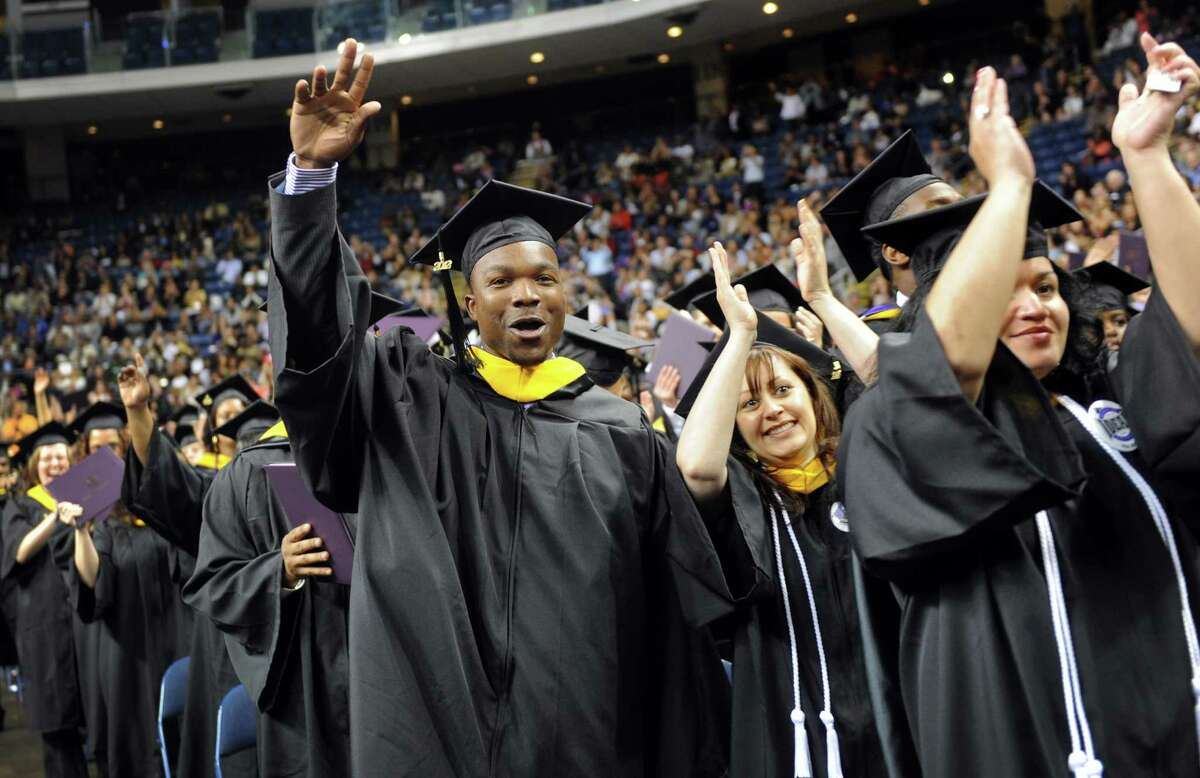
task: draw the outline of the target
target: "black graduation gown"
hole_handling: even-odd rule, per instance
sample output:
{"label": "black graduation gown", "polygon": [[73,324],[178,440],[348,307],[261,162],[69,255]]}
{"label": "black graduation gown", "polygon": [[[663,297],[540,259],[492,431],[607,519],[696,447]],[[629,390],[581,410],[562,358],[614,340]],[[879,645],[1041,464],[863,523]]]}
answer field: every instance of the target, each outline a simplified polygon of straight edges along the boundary
{"label": "black graduation gown", "polygon": [[104,741],[99,743],[98,755],[104,758],[109,776],[159,776],[162,771],[156,733],[159,692],[163,674],[172,661],[186,653],[186,645],[177,645],[178,620],[184,607],[172,578],[170,545],[152,531],[110,518],[98,524],[92,536],[100,562],[94,590],[85,586],[75,572],[72,583],[77,610],[84,622],[95,626],[98,637],[97,676],[104,718]]}
{"label": "black graduation gown", "polygon": [[[716,538],[727,534],[712,523],[736,521],[749,541],[756,565],[770,571],[772,580],[717,628],[719,633],[732,633],[733,697],[731,775],[741,778],[792,778],[794,734],[790,716],[794,703],[789,635],[778,578],[770,517],[749,472],[732,458],[728,463],[729,485],[720,499],[702,507]],[[884,761],[872,713],[855,590],[856,585],[849,535],[830,518],[837,498],[832,483],[806,496],[807,510],[793,525],[811,578],[827,662],[832,708],[838,734],[843,774],[848,777],[885,775]],[[815,632],[800,566],[785,529],[779,531],[797,646],[800,674],[800,698],[815,777],[826,776],[826,729],[818,717],[824,703]]]}
{"label": "black graduation gown", "polygon": [[[854,542],[868,568],[890,579],[902,604],[898,675],[925,776],[1066,775],[1070,748],[1058,658],[1033,514],[1047,508],[1055,537],[1085,706],[1098,755],[1108,775],[1195,776],[1198,760],[1190,667],[1184,642],[1180,602],[1167,552],[1136,490],[1076,421],[1053,403],[1027,369],[1000,345],[977,406],[964,397],[930,323],[922,312],[913,335],[886,335],[880,346],[880,381],[849,412],[839,457]],[[1164,305],[1152,304],[1139,323],[1142,333],[1124,348],[1147,351],[1152,365],[1181,357],[1179,328]],[[1132,417],[1151,420],[1136,430],[1146,451],[1170,449],[1162,440],[1195,438],[1197,414],[1175,418],[1136,407],[1157,392],[1138,392],[1125,399]],[[1195,539],[1175,529],[1189,579],[1195,581]],[[1171,371],[1191,377],[1184,385],[1194,394],[1200,372],[1193,355]],[[1167,498],[1167,508],[1178,522],[1177,502]],[[1160,470],[1151,460],[1150,475],[1156,479]]]}
{"label": "black graduation gown", "polygon": [[378,337],[367,334],[368,288],[336,226],[333,186],[289,198],[272,189],[273,272],[269,313],[278,406],[287,424],[297,462],[314,493],[334,510],[359,514],[350,611],[350,689],[352,758],[356,774],[406,776],[720,775],[724,770],[720,733],[709,736],[727,688],[711,645],[683,627],[681,615],[698,625],[729,611],[732,597],[721,575],[721,565],[667,450],[637,408],[581,380],[543,400],[524,405],[499,396],[482,379],[459,372],[405,328]]}
{"label": "black graduation gown", "polygon": [[[144,466],[131,449],[127,454],[122,499],[133,513],[180,552],[174,567],[175,583],[182,589],[194,567],[194,556],[198,548],[204,498],[215,473],[187,465],[164,433],[157,429],[152,433],[147,462]],[[180,721],[180,749],[174,774],[182,778],[208,778],[214,774],[217,714],[224,695],[239,683],[225,648],[223,636],[209,618],[193,613],[189,651],[190,661],[186,705]],[[252,776],[257,772],[251,755],[240,755],[222,763],[225,776]]]}
{"label": "black graduation gown", "polygon": [[[43,733],[82,727],[84,719],[75,654],[74,621],[67,583],[55,563],[50,542],[23,564],[16,563],[16,552],[23,537],[38,524],[47,512],[45,508],[26,495],[18,495],[7,501],[1,528],[4,555],[0,563],[0,576],[14,589],[17,612],[16,639],[23,681],[23,704],[26,724],[31,730]],[[70,530],[63,524],[55,531]]]}
{"label": "black graduation gown", "polygon": [[245,448],[218,474],[206,498],[196,573],[186,587],[186,601],[220,627],[236,672],[262,713],[258,720],[259,773],[263,776],[350,776],[347,641],[349,587],[311,578],[296,592],[283,589],[280,544],[291,527],[270,490],[263,467],[268,464],[293,462],[287,439],[273,439]]}

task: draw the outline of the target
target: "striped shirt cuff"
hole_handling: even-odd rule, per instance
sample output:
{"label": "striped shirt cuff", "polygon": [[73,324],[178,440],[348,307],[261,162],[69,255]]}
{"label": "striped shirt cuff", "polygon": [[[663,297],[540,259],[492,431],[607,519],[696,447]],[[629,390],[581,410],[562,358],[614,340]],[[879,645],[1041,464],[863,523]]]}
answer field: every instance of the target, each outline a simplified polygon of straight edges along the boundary
{"label": "striped shirt cuff", "polygon": [[338,166],[336,162],[331,168],[315,169],[300,169],[295,164],[295,154],[293,153],[288,156],[284,191],[284,195],[295,195],[304,194],[335,183]]}

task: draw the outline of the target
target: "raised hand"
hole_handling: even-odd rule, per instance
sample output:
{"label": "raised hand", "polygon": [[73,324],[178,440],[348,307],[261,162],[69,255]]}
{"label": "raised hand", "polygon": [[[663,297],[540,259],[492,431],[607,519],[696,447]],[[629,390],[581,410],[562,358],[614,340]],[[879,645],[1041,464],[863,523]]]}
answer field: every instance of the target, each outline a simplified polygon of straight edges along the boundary
{"label": "raised hand", "polygon": [[823,342],[824,326],[822,320],[810,311],[804,308],[798,308],[794,313],[797,331],[807,340],[817,346],[821,346]]}
{"label": "raised hand", "polygon": [[744,286],[732,287],[728,266],[728,256],[721,243],[715,242],[709,251],[716,284],[717,299],[722,312],[731,330],[739,330],[757,333],[757,313],[748,300],[748,294]]}
{"label": "raised hand", "polygon": [[665,405],[674,408],[678,402],[678,390],[681,380],[681,375],[678,369],[671,365],[665,365],[659,373],[654,384],[653,393],[658,400]]}
{"label": "raised hand", "polygon": [[970,138],[969,152],[979,171],[993,189],[1000,180],[1011,179],[1032,182],[1035,176],[1035,167],[1032,155],[1010,114],[1006,81],[997,77],[994,68],[986,67],[978,72],[971,102],[969,125]]}
{"label": "raised hand", "polygon": [[797,284],[804,300],[811,303],[815,298],[831,294],[828,276],[828,269],[824,246],[822,229],[817,216],[808,205],[804,199],[797,203],[800,236],[789,243],[789,249],[796,266]]}
{"label": "raised hand", "polygon": [[297,81],[290,123],[290,133],[298,166],[311,168],[328,167],[348,157],[362,139],[366,120],[382,108],[378,101],[362,102],[372,75],[374,60],[372,54],[366,54],[351,82],[358,47],[355,39],[349,38],[342,43],[340,56],[332,85],[327,83],[327,70],[319,64],[313,71],[311,85],[305,80]]}
{"label": "raised hand", "polygon": [[1119,109],[1111,130],[1112,140],[1123,154],[1134,153],[1157,147],[1165,148],[1173,129],[1175,116],[1181,105],[1200,89],[1200,66],[1176,43],[1158,44],[1150,33],[1141,33],[1140,42],[1148,62],[1147,78],[1156,71],[1180,80],[1183,88],[1176,92],[1164,92],[1143,88],[1140,94],[1134,84],[1123,85],[1118,97]]}
{"label": "raised hand", "polygon": [[43,367],[37,367],[34,376],[33,390],[36,395],[41,395],[46,392],[50,385],[50,378],[48,373]]}
{"label": "raised hand", "polygon": [[330,559],[329,552],[321,550],[323,543],[319,537],[305,538],[312,529],[311,524],[304,524],[292,530],[284,536],[281,546],[285,580],[288,588],[295,588],[301,578],[312,576],[328,577],[332,575],[332,568],[322,565]]}
{"label": "raised hand", "polygon": [[125,365],[118,374],[118,385],[122,402],[127,409],[134,408],[140,408],[146,406],[150,398],[150,387],[143,358],[140,353],[134,353],[134,365]]}

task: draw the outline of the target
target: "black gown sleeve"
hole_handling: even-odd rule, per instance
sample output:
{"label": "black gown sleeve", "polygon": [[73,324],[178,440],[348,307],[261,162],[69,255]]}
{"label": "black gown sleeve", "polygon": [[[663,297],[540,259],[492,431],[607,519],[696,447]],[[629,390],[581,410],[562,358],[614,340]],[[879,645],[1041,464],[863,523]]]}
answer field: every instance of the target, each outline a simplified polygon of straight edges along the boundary
{"label": "black gown sleeve", "polygon": [[269,711],[275,696],[275,684],[287,662],[287,654],[294,642],[295,614],[307,591],[290,592],[283,588],[281,550],[259,548],[250,532],[248,520],[268,521],[263,494],[253,495],[254,469],[241,457],[219,472],[204,501],[204,517],[195,572],[182,591],[187,604],[211,619],[224,634],[226,647],[237,675],[262,711]]}
{"label": "black gown sleeve", "polygon": [[[375,405],[399,398],[394,387],[403,386],[408,372],[431,358],[427,346],[406,328],[383,338],[369,333],[370,288],[351,250],[336,226],[336,188],[332,185],[301,195],[284,195],[271,186],[272,257],[269,293],[270,345],[275,359],[276,403],[287,426],[295,459],[312,493],[333,511],[356,513],[364,455]],[[380,409],[391,418],[391,406]]]}
{"label": "black gown sleeve", "polygon": [[1155,290],[1142,314],[1134,317],[1123,340],[1117,368],[1114,374],[1115,387],[1143,458],[1156,475],[1174,479],[1194,479],[1200,470],[1200,356],[1190,343],[1165,299]]}
{"label": "black gown sleeve", "polygon": [[172,545],[194,556],[198,545],[204,496],[211,483],[211,476],[184,461],[161,430],[155,429],[151,436],[146,464],[140,461],[131,447],[127,453],[122,484],[121,499],[133,515],[141,519],[162,538]]}
{"label": "black gown sleeve", "polygon": [[[0,564],[0,578],[5,580],[21,576],[29,566],[19,564],[16,559],[17,550],[24,536],[37,524],[45,510],[32,501],[20,496],[14,496],[6,502],[0,522],[0,536],[3,554]],[[42,514],[35,514],[31,509],[31,505],[41,509]]]}
{"label": "black gown sleeve", "polygon": [[1073,496],[1084,478],[1080,457],[1054,412],[1050,399],[1027,369],[1001,344],[985,378],[985,389],[977,405],[965,398],[927,314],[922,311],[912,334],[885,334],[879,346],[879,381],[850,409],[838,453],[839,473],[853,541],[866,567],[882,577],[895,579],[907,575],[939,574],[940,566],[928,564],[931,558],[986,543],[991,528],[1008,527]]}
{"label": "black gown sleeve", "polygon": [[761,497],[749,472],[732,457],[727,462],[727,483],[721,494],[712,500],[696,503],[718,553],[724,574],[739,602],[760,599],[770,595],[773,569],[772,543]]}

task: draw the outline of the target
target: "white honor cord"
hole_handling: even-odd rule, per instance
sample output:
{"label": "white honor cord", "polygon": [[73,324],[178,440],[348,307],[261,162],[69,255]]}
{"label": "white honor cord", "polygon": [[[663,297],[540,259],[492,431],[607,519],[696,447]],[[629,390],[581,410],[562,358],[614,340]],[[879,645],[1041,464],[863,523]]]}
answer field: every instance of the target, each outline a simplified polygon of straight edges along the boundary
{"label": "white honor cord", "polygon": [[801,550],[790,519],[785,524],[789,537],[797,558],[803,577],[815,635],[821,674],[824,707],[819,716],[826,729],[827,763],[827,778],[843,778],[840,756],[840,747],[835,727],[835,721],[831,707],[831,695],[826,657],[812,585],[805,559]]}
{"label": "white honor cord", "polygon": [[1063,689],[1064,703],[1072,749],[1068,759],[1069,768],[1075,778],[1102,775],[1102,763],[1096,758],[1089,725],[1083,703],[1073,643],[1053,536],[1047,512],[1041,511],[1035,516],[1048,592]]}
{"label": "white honor cord", "polygon": [[794,778],[812,778],[811,762],[805,729],[805,716],[800,706],[798,653],[796,636],[783,564],[779,532],[780,519],[774,503],[769,506],[772,534],[776,556],[779,583],[789,638],[794,706],[790,714],[794,736]]}
{"label": "white honor cord", "polygon": [[1164,508],[1152,488],[1128,460],[1113,448],[1098,431],[1085,410],[1070,397],[1058,396],[1058,400],[1075,418],[1117,465],[1128,479],[1138,490],[1149,511],[1168,552],[1174,571],[1182,609],[1181,613],[1192,673],[1191,683],[1194,701],[1194,712],[1198,742],[1200,742],[1200,643],[1190,605],[1190,599],[1174,533]]}

